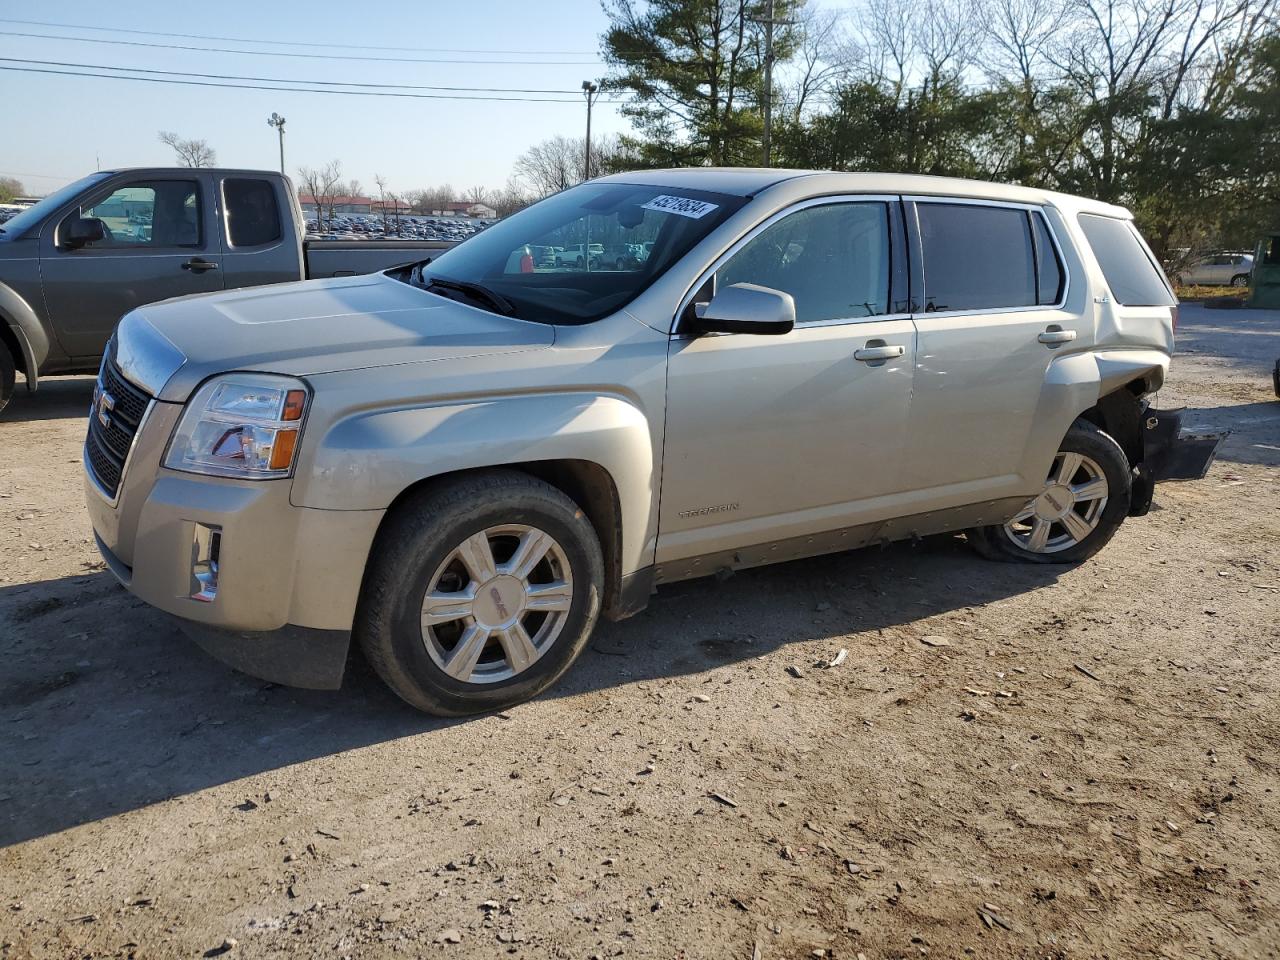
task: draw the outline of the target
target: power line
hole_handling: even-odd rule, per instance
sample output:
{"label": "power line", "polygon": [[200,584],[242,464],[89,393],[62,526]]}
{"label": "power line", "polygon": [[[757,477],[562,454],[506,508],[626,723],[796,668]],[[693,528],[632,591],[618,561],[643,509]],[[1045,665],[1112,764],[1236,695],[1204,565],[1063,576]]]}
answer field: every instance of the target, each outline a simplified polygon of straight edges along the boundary
{"label": "power line", "polygon": [[408,52],[476,54],[526,54],[551,55],[595,56],[597,51],[551,50],[532,51],[524,50],[497,50],[446,48],[401,47],[382,45],[367,45],[295,41],[268,40],[252,38],[177,33],[110,27],[70,24],[32,20],[0,18],[0,22],[31,26],[130,34],[143,36],[172,37],[188,39],[284,46],[347,49],[375,49]]}
{"label": "power line", "polygon": [[[189,80],[107,74],[33,67],[0,66],[0,70],[41,74],[181,85],[231,89],[250,89],[280,92],[293,92],[345,96],[385,97],[438,100],[511,102],[578,103],[576,99],[526,97],[472,96],[452,94],[437,94],[403,93],[388,91],[338,90],[283,86],[270,86],[242,83],[218,83],[200,80]],[[625,101],[615,101],[600,101],[619,105]]]}
{"label": "power line", "polygon": [[367,62],[496,65],[549,66],[588,66],[601,61],[511,60],[381,57],[257,50],[239,50],[217,47],[80,37],[2,30],[0,35],[26,38],[43,39],[161,49],[225,53],[240,55],[310,59],[330,61],[343,60]]}
{"label": "power line", "polygon": [[203,73],[191,71],[174,71],[154,69],[5,57],[0,57],[0,62],[5,62],[44,66],[49,66],[183,77],[273,83],[295,83],[321,86],[370,88],[379,89],[405,89],[476,93],[567,94],[577,94],[577,90],[555,89],[474,87],[378,83],[346,81],[311,80]]}

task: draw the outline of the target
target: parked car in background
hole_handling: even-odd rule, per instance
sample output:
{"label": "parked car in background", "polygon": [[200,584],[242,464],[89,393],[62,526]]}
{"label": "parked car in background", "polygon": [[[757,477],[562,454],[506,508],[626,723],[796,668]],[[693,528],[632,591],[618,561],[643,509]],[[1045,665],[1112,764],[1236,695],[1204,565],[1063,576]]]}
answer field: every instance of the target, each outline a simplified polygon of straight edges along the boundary
{"label": "parked car in background", "polygon": [[599,265],[604,252],[604,244],[596,243],[585,244],[580,243],[565,246],[556,252],[557,266],[583,268],[587,266],[595,267]]}
{"label": "parked car in background", "polygon": [[12,396],[16,370],[25,374],[28,392],[36,389],[41,375],[96,371],[111,332],[123,314],[145,303],[187,295],[312,278],[362,274],[422,257],[425,252],[446,250],[454,241],[405,240],[314,245],[303,239],[304,222],[290,181],[277,172],[202,168],[146,168],[95,173],[67,186],[12,217],[0,227],[0,410]]}
{"label": "parked car in background", "polygon": [[[1033,189],[927,177],[737,169],[634,172],[587,182],[541,201],[434,259],[372,275],[180,300],[136,308],[120,323],[103,364],[85,448],[86,496],[98,546],[109,568],[137,597],[174,616],[201,645],[229,663],[268,680],[325,688],[340,684],[353,636],[385,683],[416,708],[449,716],[501,708],[536,694],[562,676],[585,646],[598,617],[623,618],[643,609],[656,586],[722,571],[957,530],[986,558],[1023,563],[1078,563],[1102,549],[1126,518],[1147,513],[1156,480],[1204,475],[1218,439],[1179,437],[1179,413],[1150,408],[1172,357],[1176,298],[1124,208]],[[586,231],[653,242],[648,258],[634,270],[528,270],[533,247]]]}
{"label": "parked car in background", "polygon": [[1221,253],[1206,257],[1189,268],[1179,270],[1175,279],[1178,284],[1185,285],[1248,287],[1254,261],[1253,255],[1248,253]]}

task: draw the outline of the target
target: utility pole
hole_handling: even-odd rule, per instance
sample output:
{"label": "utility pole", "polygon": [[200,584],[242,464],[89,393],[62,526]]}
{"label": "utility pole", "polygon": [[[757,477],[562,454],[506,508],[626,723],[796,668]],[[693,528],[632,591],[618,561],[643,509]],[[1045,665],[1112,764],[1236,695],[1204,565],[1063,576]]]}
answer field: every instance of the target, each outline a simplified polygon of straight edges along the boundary
{"label": "utility pole", "polygon": [[281,173],[285,174],[284,146],[285,118],[277,113],[273,112],[267,121],[268,125],[277,128],[279,139],[279,147],[280,169]]}
{"label": "utility pole", "polygon": [[752,22],[765,26],[765,48],[764,65],[765,71],[763,105],[762,165],[767,168],[771,165],[772,94],[772,71],[775,58],[773,48],[774,26],[791,25],[794,21],[776,20],[774,16],[774,0],[767,0],[766,16],[762,18],[752,18]]}
{"label": "utility pole", "polygon": [[591,160],[591,119],[592,107],[599,88],[598,84],[584,79],[582,83],[582,89],[586,102],[587,108],[586,131],[584,161],[584,180],[592,179]]}

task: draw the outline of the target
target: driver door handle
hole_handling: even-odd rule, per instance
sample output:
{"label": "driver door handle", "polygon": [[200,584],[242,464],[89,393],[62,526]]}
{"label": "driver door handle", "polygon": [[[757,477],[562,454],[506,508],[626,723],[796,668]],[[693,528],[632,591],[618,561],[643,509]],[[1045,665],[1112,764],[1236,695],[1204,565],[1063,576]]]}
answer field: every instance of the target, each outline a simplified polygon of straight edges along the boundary
{"label": "driver door handle", "polygon": [[198,257],[194,257],[180,264],[182,269],[198,272],[218,269],[218,264]]}
{"label": "driver door handle", "polygon": [[869,345],[854,352],[854,358],[859,361],[868,363],[885,361],[903,356],[905,352],[905,347],[901,345],[889,345],[883,344],[873,345]]}

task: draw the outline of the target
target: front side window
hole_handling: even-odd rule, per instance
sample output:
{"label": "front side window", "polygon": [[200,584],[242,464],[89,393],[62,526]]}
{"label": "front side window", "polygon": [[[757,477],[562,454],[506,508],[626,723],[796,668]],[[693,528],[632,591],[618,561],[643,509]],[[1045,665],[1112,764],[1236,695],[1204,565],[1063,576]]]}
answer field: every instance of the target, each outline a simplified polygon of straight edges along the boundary
{"label": "front side window", "polygon": [[281,223],[275,191],[271,182],[262,179],[228,178],[223,183],[223,197],[226,214],[228,238],[232,246],[239,247],[255,246],[275,242],[281,238]]}
{"label": "front side window", "polygon": [[112,193],[88,206],[83,206],[75,216],[85,219],[97,219],[103,223],[105,238],[89,245],[95,247],[192,247],[200,245],[200,229],[201,219],[198,183],[194,181],[155,181],[132,183],[115,189]]}
{"label": "front side window", "polygon": [[624,307],[748,200],[744,197],[677,187],[603,181],[582,184],[543,200],[473,236],[434,259],[390,274],[434,294],[460,300],[526,320],[556,324],[580,324],[597,320]]}
{"label": "front side window", "polygon": [[1037,305],[1035,255],[1028,216],[1023,209],[980,205],[922,202],[917,204],[918,218],[924,263],[925,308],[927,312],[1029,307]]}
{"label": "front side window", "polygon": [[795,302],[797,323],[879,316],[889,312],[890,250],[888,206],[881,202],[831,204],[806,208],[781,218],[751,239],[715,272],[716,290],[737,283],[752,283],[791,294]]}

